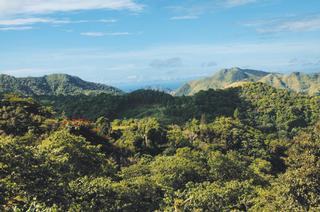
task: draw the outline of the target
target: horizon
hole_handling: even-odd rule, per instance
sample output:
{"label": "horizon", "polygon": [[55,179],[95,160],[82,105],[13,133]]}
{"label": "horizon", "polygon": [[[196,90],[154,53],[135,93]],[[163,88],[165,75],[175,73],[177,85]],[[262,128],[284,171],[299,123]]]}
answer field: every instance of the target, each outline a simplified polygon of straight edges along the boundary
{"label": "horizon", "polygon": [[[76,77],[79,78],[84,81],[94,83],[103,84],[105,85],[114,87],[119,89],[125,92],[131,92],[142,89],[159,89],[164,91],[165,92],[173,92],[177,90],[187,83],[193,81],[205,79],[205,78],[215,76],[213,75],[219,72],[219,71],[226,70],[237,69],[244,70],[248,70],[261,72],[265,72],[269,74],[275,74],[290,75],[296,73],[308,74],[309,75],[320,74],[320,72],[312,72],[308,73],[300,72],[292,71],[294,72],[269,72],[265,70],[261,70],[246,68],[245,69],[238,67],[228,67],[230,68],[225,68],[217,70],[216,70],[210,75],[206,76],[192,77],[188,79],[187,78],[168,81],[164,80],[165,81],[144,81],[140,82],[118,83],[108,84],[101,82],[93,81],[87,80],[76,75],[61,73],[55,73],[47,74],[39,76],[28,76],[18,77],[13,75],[7,74],[3,74],[5,75],[12,76],[16,78],[32,78],[45,77],[51,75],[68,75],[72,77]],[[1,72],[0,75],[2,74]]]}
{"label": "horizon", "polygon": [[296,72],[314,73],[320,71],[320,1],[310,0],[307,4],[297,0],[195,0],[154,1],[146,0],[97,0],[88,2],[81,0],[76,2],[51,0],[39,3],[38,1],[4,0],[0,5],[0,21],[1,57],[0,74],[9,74],[17,77],[40,76],[56,73],[63,73],[76,76],[88,81],[112,85],[147,84],[151,82],[159,83],[183,82],[212,75],[217,70],[230,67],[237,67],[283,73]]}

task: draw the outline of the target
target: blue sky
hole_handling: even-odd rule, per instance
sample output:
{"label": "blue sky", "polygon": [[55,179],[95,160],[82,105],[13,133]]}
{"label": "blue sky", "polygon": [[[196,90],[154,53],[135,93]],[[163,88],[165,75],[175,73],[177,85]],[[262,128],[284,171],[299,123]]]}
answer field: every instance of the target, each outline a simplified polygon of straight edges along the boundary
{"label": "blue sky", "polygon": [[320,72],[320,0],[153,0],[0,0],[0,73],[9,74],[16,76],[39,76],[52,73],[65,73],[78,76],[87,80],[111,84],[144,82],[179,81],[206,76],[221,68],[238,67],[277,72],[303,71],[308,72]]}

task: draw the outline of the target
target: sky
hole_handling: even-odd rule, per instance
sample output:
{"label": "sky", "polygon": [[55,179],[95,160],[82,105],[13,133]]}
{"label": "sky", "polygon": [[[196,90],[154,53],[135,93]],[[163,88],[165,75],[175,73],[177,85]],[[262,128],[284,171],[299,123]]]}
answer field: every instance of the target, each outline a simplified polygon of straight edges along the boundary
{"label": "sky", "polygon": [[320,72],[320,0],[150,0],[0,0],[0,73],[13,75],[18,77],[31,76],[41,76],[53,73],[64,73],[78,76],[86,80],[114,85],[136,83],[182,81],[212,75],[217,69],[234,67],[247,68],[275,72],[290,72],[294,71],[313,72]]}

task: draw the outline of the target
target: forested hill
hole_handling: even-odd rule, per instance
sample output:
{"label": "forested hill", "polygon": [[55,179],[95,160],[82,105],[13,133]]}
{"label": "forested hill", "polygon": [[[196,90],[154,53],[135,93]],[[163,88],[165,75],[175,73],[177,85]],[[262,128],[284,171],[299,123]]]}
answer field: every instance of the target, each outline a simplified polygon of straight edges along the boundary
{"label": "forested hill", "polygon": [[320,74],[307,74],[298,72],[294,72],[290,74],[286,74],[272,73],[262,71],[246,69],[234,68],[229,69],[223,69],[214,74],[213,76],[202,79],[189,82],[184,85],[175,92],[175,95],[179,96],[186,95],[192,95],[202,90],[215,89],[223,89],[229,87],[236,86],[243,83],[248,82],[262,82],[274,87],[279,88],[288,89],[293,91],[305,93],[311,95],[317,95],[320,90]]}
{"label": "forested hill", "polygon": [[88,95],[96,95],[101,93],[105,93],[109,94],[120,95],[124,93],[120,90],[113,87],[97,83],[87,82],[77,77],[64,74],[55,74],[49,75],[42,77],[34,77],[16,78],[12,76],[2,74],[0,77],[0,92],[5,93],[16,93],[29,96],[40,95],[77,95],[81,94]]}
{"label": "forested hill", "polygon": [[[319,120],[320,106],[318,96],[308,96],[282,89],[277,89],[262,83],[247,83],[241,86],[220,90],[202,91],[192,96],[176,97],[160,92],[143,90],[119,96],[104,94],[96,96],[38,96],[37,101],[12,94],[0,95],[0,211],[109,211],[113,212],[132,211],[281,211],[320,211],[320,124]],[[55,113],[54,108],[59,110]]]}
{"label": "forested hill", "polygon": [[103,94],[96,96],[38,96],[37,100],[48,106],[52,105],[61,114],[74,119],[80,119],[95,120],[102,116],[107,117],[111,120],[118,119],[142,118],[153,117],[165,124],[181,124],[193,118],[209,122],[220,116],[226,116],[230,117],[239,116],[244,122],[261,130],[271,133],[279,133],[285,135],[290,135],[295,134],[295,128],[305,127],[316,121],[319,116],[320,110],[319,97],[315,96],[307,96],[284,89],[277,89],[262,83],[248,83],[241,86],[233,87],[221,90],[214,90],[202,91],[192,96],[174,97],[168,94],[162,92],[149,90],[140,90],[120,96],[116,96]]}

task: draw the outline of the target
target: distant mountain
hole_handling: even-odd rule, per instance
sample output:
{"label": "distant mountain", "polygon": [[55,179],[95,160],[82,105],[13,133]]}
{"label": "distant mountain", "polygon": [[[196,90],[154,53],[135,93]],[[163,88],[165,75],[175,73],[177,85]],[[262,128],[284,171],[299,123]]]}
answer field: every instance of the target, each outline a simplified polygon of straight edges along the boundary
{"label": "distant mountain", "polygon": [[17,78],[12,76],[0,74],[0,92],[5,93],[19,93],[25,95],[31,96],[36,95],[77,95],[81,94],[88,95],[96,95],[101,93],[105,93],[109,94],[120,95],[124,93],[116,88],[102,84],[94,83],[85,81],[77,77],[64,74],[54,74],[41,77],[33,77]]}
{"label": "distant mountain", "polygon": [[220,89],[228,87],[232,84],[236,82],[242,82],[240,81],[251,82],[255,82],[262,78],[263,77],[268,75],[270,73],[261,71],[246,69],[234,68],[230,68],[232,69],[223,69],[214,74],[212,77],[208,77],[203,79],[192,81],[184,85],[176,91],[175,95],[179,96],[186,95],[192,95],[202,90],[215,89]]}
{"label": "distant mountain", "polygon": [[320,91],[320,74],[308,74],[296,72],[289,74],[285,74],[273,73],[262,71],[246,69],[234,68],[229,69],[223,69],[214,74],[212,77],[208,77],[203,79],[192,81],[184,85],[175,92],[175,95],[179,96],[186,95],[192,95],[202,90],[215,89],[222,89],[230,87],[242,85],[243,83],[250,82],[262,82],[267,84],[276,88],[281,88],[312,95],[318,94]]}
{"label": "distant mountain", "polygon": [[273,73],[266,76],[260,79],[259,81],[267,84],[277,88],[285,88],[298,92],[307,93],[305,94],[314,95],[319,94],[320,90],[320,73],[308,74],[303,73],[299,72],[294,72],[292,73],[287,75],[279,74],[275,74]]}

